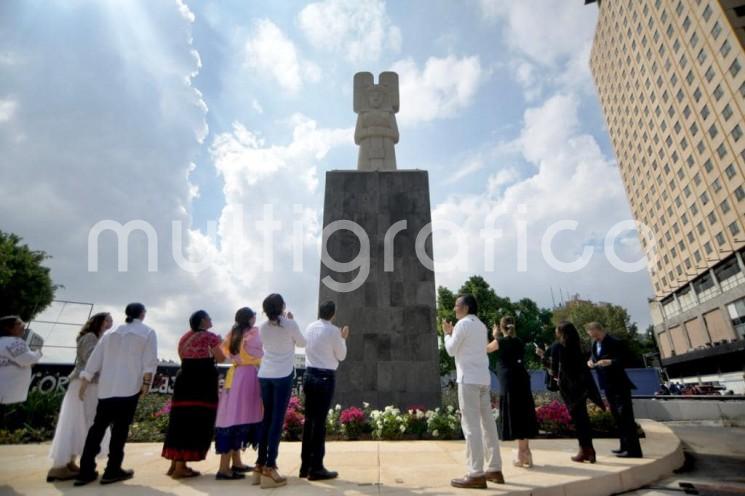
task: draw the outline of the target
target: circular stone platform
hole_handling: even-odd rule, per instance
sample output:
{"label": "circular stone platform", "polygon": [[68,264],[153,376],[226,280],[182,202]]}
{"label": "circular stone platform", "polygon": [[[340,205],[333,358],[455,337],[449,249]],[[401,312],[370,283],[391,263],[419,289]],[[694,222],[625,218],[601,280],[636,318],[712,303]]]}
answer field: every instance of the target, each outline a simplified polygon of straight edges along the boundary
{"label": "circular stone platform", "polygon": [[[298,478],[300,443],[283,442],[280,447],[279,466],[282,473],[289,476],[288,487],[271,490],[262,490],[246,481],[215,481],[214,474],[218,465],[218,457],[212,453],[207,460],[191,465],[205,475],[194,479],[175,481],[164,475],[169,463],[160,457],[161,445],[131,443],[126,446],[125,467],[135,469],[135,478],[124,483],[104,486],[94,483],[82,488],[74,488],[71,482],[49,484],[44,481],[48,468],[48,444],[34,445],[0,446],[0,495],[58,495],[62,494],[89,495],[93,494],[120,495],[201,495],[208,494],[231,495],[261,494],[346,495],[399,494],[403,495],[498,494],[545,496],[602,496],[636,488],[665,477],[684,463],[681,442],[669,428],[660,423],[648,420],[639,420],[647,435],[642,441],[645,459],[619,459],[609,453],[617,446],[617,439],[602,439],[594,441],[599,460],[594,464],[576,464],[569,459],[577,450],[576,440],[538,440],[531,443],[535,466],[530,469],[513,468],[510,462],[515,442],[501,443],[506,485],[489,484],[489,490],[466,490],[449,487],[449,480],[466,473],[464,441],[373,442],[327,442],[326,466],[341,473],[338,480],[313,482]],[[246,452],[244,462],[253,463],[254,452]]]}

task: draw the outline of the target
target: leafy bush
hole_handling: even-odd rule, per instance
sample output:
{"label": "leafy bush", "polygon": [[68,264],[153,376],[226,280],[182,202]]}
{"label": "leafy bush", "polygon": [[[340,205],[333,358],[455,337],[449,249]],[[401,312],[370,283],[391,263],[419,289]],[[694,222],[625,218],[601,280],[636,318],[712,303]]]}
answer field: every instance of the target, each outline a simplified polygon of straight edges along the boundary
{"label": "leafy bush", "polygon": [[370,413],[370,417],[372,429],[372,438],[380,440],[390,440],[401,439],[406,431],[406,421],[399,409],[392,406],[386,406],[384,410],[374,410]]}
{"label": "leafy bush", "polygon": [[437,439],[458,439],[462,438],[460,418],[460,412],[450,405],[442,409],[437,408],[433,411],[427,411],[425,415],[427,419],[427,431],[432,438]]}
{"label": "leafy bush", "polygon": [[301,439],[305,417],[303,413],[303,407],[298,397],[294,396],[290,399],[285,416],[283,430],[283,439],[290,441],[296,441]]}
{"label": "leafy bush", "polygon": [[423,439],[427,433],[428,427],[428,421],[426,416],[426,412],[423,407],[414,407],[407,410],[405,417],[406,425],[406,434],[412,435],[419,439]]}
{"label": "leafy bush", "polygon": [[354,440],[359,439],[362,434],[367,430],[368,419],[366,414],[360,409],[356,407],[351,407],[341,411],[339,419],[341,432],[345,439],[350,440]]}
{"label": "leafy bush", "polygon": [[536,408],[536,415],[540,430],[559,435],[570,435],[574,430],[571,420],[570,413],[564,404],[555,400],[550,403]]}
{"label": "leafy bush", "polygon": [[326,423],[326,430],[327,436],[336,436],[341,434],[340,416],[341,412],[341,405],[336,404],[334,408],[329,409],[327,416]]}

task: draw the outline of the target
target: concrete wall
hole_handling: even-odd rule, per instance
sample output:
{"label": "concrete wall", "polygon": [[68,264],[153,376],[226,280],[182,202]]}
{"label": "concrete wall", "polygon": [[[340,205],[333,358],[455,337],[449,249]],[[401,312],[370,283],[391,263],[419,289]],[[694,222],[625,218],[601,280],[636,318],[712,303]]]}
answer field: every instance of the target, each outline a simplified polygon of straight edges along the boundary
{"label": "concrete wall", "polygon": [[725,426],[734,426],[745,427],[745,399],[724,401],[712,400],[668,399],[664,400],[656,399],[637,399],[633,399],[635,417],[660,421],[709,421],[720,422]]}
{"label": "concrete wall", "polygon": [[[441,395],[436,328],[436,302],[434,272],[423,265],[416,255],[415,244],[418,233],[431,222],[428,179],[427,171],[405,170],[386,172],[366,172],[350,170],[327,172],[324,211],[324,227],[337,220],[352,220],[363,228],[370,241],[369,275],[358,289],[348,292],[334,290],[321,281],[319,295],[320,302],[330,299],[337,303],[337,325],[350,325],[351,333],[348,342],[348,356],[338,370],[335,401],[343,405],[359,405],[366,401],[377,408],[392,405],[402,408],[417,405],[433,408],[441,405]],[[339,262],[349,262],[360,253],[360,241],[354,234],[345,230],[331,235],[327,242],[329,257]],[[384,270],[384,236],[395,222],[407,220],[407,229],[397,234],[392,245],[393,271]],[[359,272],[333,271],[322,262],[320,280],[328,276],[339,282],[351,282]],[[430,236],[424,244],[425,253],[432,258],[432,241]]]}

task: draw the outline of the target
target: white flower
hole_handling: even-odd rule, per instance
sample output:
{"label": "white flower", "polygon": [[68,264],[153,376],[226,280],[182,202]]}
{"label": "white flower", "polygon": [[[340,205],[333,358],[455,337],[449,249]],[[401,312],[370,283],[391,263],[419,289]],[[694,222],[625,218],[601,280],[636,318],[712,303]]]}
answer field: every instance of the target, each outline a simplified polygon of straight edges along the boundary
{"label": "white flower", "polygon": [[400,428],[401,433],[404,433],[406,429],[405,426],[406,425],[401,425]]}
{"label": "white flower", "polygon": [[363,402],[363,408],[366,409],[371,405],[367,402]]}
{"label": "white flower", "polygon": [[449,423],[449,427],[451,430],[455,430],[456,426],[454,423]]}
{"label": "white flower", "polygon": [[452,405],[448,405],[447,409],[450,413],[454,412],[454,407]]}
{"label": "white flower", "polygon": [[342,408],[340,404],[336,404],[335,406],[335,410],[339,411]]}
{"label": "white flower", "polygon": [[439,431],[437,430],[433,430],[432,433],[433,437],[439,437]]}
{"label": "white flower", "polygon": [[425,414],[425,413],[420,410],[417,410],[416,414],[416,418],[419,419],[420,419],[424,418]]}

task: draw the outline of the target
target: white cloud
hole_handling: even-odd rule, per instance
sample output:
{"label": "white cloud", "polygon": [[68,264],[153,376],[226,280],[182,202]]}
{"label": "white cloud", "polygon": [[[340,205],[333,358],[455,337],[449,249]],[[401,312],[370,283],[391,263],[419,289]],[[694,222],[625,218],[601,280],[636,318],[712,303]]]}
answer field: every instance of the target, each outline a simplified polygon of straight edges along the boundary
{"label": "white cloud", "polygon": [[249,39],[245,43],[246,64],[256,70],[256,74],[260,77],[270,76],[283,88],[291,93],[295,93],[303,87],[303,79],[314,82],[320,81],[321,69],[315,64],[302,60],[295,45],[282,31],[278,26],[268,19],[261,19],[255,23]]}
{"label": "white cloud", "polygon": [[430,57],[421,72],[412,58],[401,60],[393,65],[392,70],[399,74],[400,93],[402,102],[399,117],[400,122],[407,124],[444,118],[452,117],[471,104],[479,87],[485,78],[478,55],[459,58],[452,55],[444,58]]}
{"label": "white cloud", "polygon": [[397,54],[401,46],[401,30],[392,24],[386,13],[385,3],[379,0],[323,0],[306,6],[298,16],[298,23],[311,44],[317,48],[341,54],[349,61],[355,63],[378,60],[385,48]]}
{"label": "white cloud", "polygon": [[0,99],[0,123],[9,121],[13,116],[16,110],[17,104],[14,100],[8,99]]}
{"label": "white cloud", "polygon": [[[604,156],[594,139],[578,130],[578,100],[572,96],[559,94],[552,97],[540,106],[526,110],[521,134],[506,149],[516,148],[523,159],[535,168],[536,173],[522,179],[514,167],[501,169],[491,176],[484,193],[452,196],[433,209],[435,263],[438,283],[456,289],[470,274],[481,273],[494,285],[498,293],[513,296],[528,296],[545,302],[551,285],[597,299],[615,302],[627,306],[634,315],[647,315],[645,298],[639,298],[639,288],[652,289],[645,271],[630,274],[617,271],[605,258],[601,248],[596,250],[590,264],[580,272],[566,273],[555,270],[544,260],[540,250],[542,236],[550,225],[560,220],[569,219],[578,221],[578,230],[562,232],[553,242],[553,252],[560,261],[577,260],[585,246],[602,244],[605,234],[615,223],[631,217],[617,170]],[[526,250],[527,272],[518,271],[519,238],[517,226],[520,221],[527,224]],[[619,255],[626,260],[634,260],[642,256],[637,243],[619,243]],[[481,231],[485,228],[502,230],[502,236],[496,240],[491,253],[485,254],[485,244]],[[466,251],[461,258],[468,265],[446,271],[444,265],[460,246]],[[460,234],[438,231],[447,221],[461,228]]]}
{"label": "white cloud", "polygon": [[588,39],[592,39],[597,17],[597,7],[593,5],[587,6],[578,1],[558,2],[547,0],[522,0],[518,2],[510,0],[481,0],[482,15],[488,20],[505,22],[504,38],[509,47],[517,53],[523,53],[535,61],[545,65],[553,65],[583,49]]}

